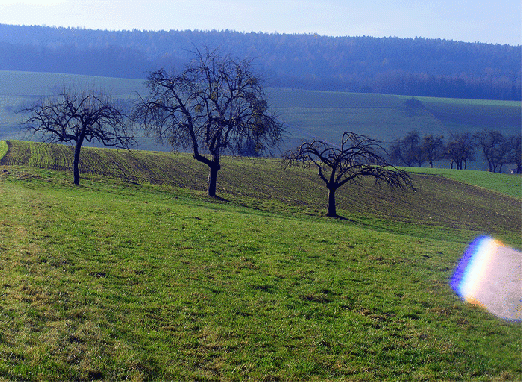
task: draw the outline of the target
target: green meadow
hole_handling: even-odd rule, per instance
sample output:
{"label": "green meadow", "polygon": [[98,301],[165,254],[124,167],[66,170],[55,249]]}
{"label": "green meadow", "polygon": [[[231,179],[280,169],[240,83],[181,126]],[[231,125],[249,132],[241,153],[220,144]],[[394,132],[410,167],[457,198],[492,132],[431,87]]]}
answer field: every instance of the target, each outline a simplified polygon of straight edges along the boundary
{"label": "green meadow", "polygon": [[205,197],[206,169],[186,154],[85,148],[82,152],[80,187],[73,186],[70,168],[70,146],[11,141],[0,145],[0,263],[2,298],[0,304],[0,380],[40,381],[87,380],[301,381],[438,380],[512,381],[521,379],[522,328],[520,323],[502,321],[478,307],[460,301],[447,283],[467,244],[478,235],[489,234],[516,248],[522,248],[520,177],[510,175],[434,170],[412,173],[416,191],[398,192],[365,181],[339,189],[339,212],[343,219],[325,218],[326,191],[313,171],[299,168],[283,169],[278,160],[225,157],[218,179],[219,200]]}
{"label": "green meadow", "polygon": [[416,130],[422,135],[429,134],[442,135],[449,137],[451,133],[472,132],[483,130],[497,130],[506,135],[520,134],[521,124],[521,107],[520,102],[480,100],[466,100],[426,97],[414,97],[423,103],[421,108],[409,108],[406,102],[412,97],[377,94],[361,94],[353,93],[280,89],[271,89],[269,94],[273,106],[288,123],[290,136],[295,140],[314,136],[336,143],[343,131],[354,131],[388,143],[398,138],[402,138],[408,131]]}
{"label": "green meadow", "polygon": [[[428,134],[443,135],[448,138],[451,133],[497,130],[507,136],[521,133],[521,106],[519,101],[466,100],[426,97],[416,97],[422,104],[421,108],[409,108],[406,103],[411,97],[391,95],[299,90],[293,89],[267,88],[267,96],[271,108],[285,124],[286,132],[280,151],[293,148],[307,138],[313,137],[323,139],[333,143],[338,142],[344,131],[353,131],[382,141],[387,145],[396,139],[401,138],[409,131],[416,130],[422,135]],[[132,80],[64,74],[0,71],[0,139],[19,139],[26,140],[32,137],[21,134],[19,126],[24,116],[14,112],[24,105],[30,104],[39,98],[50,95],[64,87],[103,89],[116,99],[131,102],[136,99],[137,94],[146,94],[147,90],[143,80]],[[148,139],[141,138],[139,148],[151,150],[169,150]]]}

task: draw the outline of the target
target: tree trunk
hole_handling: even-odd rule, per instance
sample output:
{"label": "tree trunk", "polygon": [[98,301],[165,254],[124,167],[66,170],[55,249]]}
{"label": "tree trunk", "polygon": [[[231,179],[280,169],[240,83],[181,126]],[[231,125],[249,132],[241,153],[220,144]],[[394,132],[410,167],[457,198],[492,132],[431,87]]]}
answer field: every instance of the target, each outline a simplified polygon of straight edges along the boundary
{"label": "tree trunk", "polygon": [[208,178],[208,196],[212,197],[216,197],[217,181],[217,177],[220,166],[219,162],[212,161],[210,165],[209,164],[210,172]]}
{"label": "tree trunk", "polygon": [[79,167],[80,153],[83,142],[83,138],[81,137],[76,143],[73,162],[73,169],[74,183],[75,185],[79,185],[80,175]]}
{"label": "tree trunk", "polygon": [[329,187],[328,192],[328,211],[327,216],[330,217],[337,217],[336,208],[335,193],[336,189],[332,188],[330,189]]}

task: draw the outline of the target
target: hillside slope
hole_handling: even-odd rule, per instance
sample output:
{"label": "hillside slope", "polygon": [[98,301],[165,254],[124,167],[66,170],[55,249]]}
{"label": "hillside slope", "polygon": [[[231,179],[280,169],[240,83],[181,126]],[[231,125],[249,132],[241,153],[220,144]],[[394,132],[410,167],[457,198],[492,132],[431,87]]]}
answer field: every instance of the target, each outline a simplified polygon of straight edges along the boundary
{"label": "hillside slope", "polygon": [[314,137],[334,143],[338,142],[344,131],[352,131],[369,136],[384,142],[386,146],[394,140],[404,137],[408,131],[417,130],[421,136],[430,134],[443,136],[449,138],[451,134],[467,132],[471,133],[483,130],[496,130],[507,136],[520,134],[522,126],[522,108],[519,102],[448,99],[444,98],[418,97],[421,107],[413,109],[407,106],[408,97],[393,95],[371,94],[358,94],[342,92],[310,91],[294,89],[268,89],[270,104],[288,125],[288,146],[304,138]]}
{"label": "hillside slope", "polygon": [[0,69],[63,73],[134,78],[144,78],[144,73],[161,68],[179,68],[191,58],[193,50],[218,47],[236,57],[252,59],[260,72],[267,77],[271,86],[301,88],[312,90],[325,90],[464,98],[520,100],[520,81],[521,47],[418,38],[413,39],[358,37],[333,37],[304,34],[292,34],[242,33],[230,31],[109,31],[33,26],[16,26],[0,24]]}
{"label": "hillside slope", "polygon": [[[450,234],[458,235],[461,230],[498,235],[502,237],[516,238],[522,227],[520,212],[522,200],[433,174],[412,174],[416,191],[400,191],[373,186],[373,181],[364,180],[357,184],[350,184],[340,189],[337,198],[340,215],[364,225],[366,219],[386,230],[389,226],[413,223],[428,227],[444,227]],[[314,171],[296,168],[284,169],[278,160],[225,157],[218,178],[218,195],[228,200],[267,211],[293,209],[315,215],[323,215],[326,205],[326,189]],[[82,152],[80,170],[83,175],[105,176],[138,184],[159,184],[204,192],[206,188],[207,168],[186,154],[174,154],[155,152],[85,148]],[[72,151],[71,146],[14,141],[10,141],[8,154],[0,160],[0,165],[27,165],[40,168],[64,171],[71,169]],[[520,188],[520,177],[504,176],[505,182],[513,182],[513,189]]]}

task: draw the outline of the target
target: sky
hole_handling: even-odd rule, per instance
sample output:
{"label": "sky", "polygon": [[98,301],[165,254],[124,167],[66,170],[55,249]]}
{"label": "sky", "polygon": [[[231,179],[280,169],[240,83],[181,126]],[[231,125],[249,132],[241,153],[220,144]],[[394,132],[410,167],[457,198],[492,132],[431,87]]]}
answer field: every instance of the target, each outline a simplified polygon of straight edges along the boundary
{"label": "sky", "polygon": [[293,33],[314,33],[331,36],[360,36],[413,38],[417,37],[436,38],[459,41],[517,45],[522,45],[522,2],[518,0],[330,0],[45,0],[0,0],[0,23],[19,25],[41,25],[113,30],[214,30],[233,30],[241,32]]}

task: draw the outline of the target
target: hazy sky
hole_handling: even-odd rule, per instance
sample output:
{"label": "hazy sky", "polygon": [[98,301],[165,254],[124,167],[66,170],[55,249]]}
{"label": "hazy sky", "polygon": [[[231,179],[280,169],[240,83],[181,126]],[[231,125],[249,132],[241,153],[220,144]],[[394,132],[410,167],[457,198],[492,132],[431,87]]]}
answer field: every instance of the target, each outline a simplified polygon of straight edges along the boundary
{"label": "hazy sky", "polygon": [[335,36],[362,36],[385,37],[389,36],[439,38],[463,41],[522,45],[522,5],[520,0],[342,0],[46,0],[0,0],[0,24],[66,26],[113,30],[128,29],[156,30],[215,29],[227,29],[245,32],[312,33]]}

